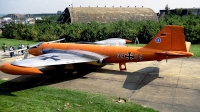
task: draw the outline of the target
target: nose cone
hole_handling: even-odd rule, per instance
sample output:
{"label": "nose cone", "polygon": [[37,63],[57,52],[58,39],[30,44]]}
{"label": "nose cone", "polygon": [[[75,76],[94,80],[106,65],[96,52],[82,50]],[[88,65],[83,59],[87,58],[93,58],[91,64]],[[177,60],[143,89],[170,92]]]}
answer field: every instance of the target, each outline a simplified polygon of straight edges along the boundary
{"label": "nose cone", "polygon": [[41,55],[41,51],[39,49],[35,48],[32,48],[28,50],[28,53],[35,56]]}
{"label": "nose cone", "polygon": [[131,41],[127,39],[126,38],[126,43],[131,43],[133,41]]}
{"label": "nose cone", "polygon": [[0,65],[0,70],[4,69],[3,68],[3,65]]}
{"label": "nose cone", "polygon": [[8,63],[6,64],[0,65],[0,71],[1,71],[8,74],[17,75],[32,75],[43,74],[41,71],[36,68],[30,67],[23,67],[11,65],[12,64]]}

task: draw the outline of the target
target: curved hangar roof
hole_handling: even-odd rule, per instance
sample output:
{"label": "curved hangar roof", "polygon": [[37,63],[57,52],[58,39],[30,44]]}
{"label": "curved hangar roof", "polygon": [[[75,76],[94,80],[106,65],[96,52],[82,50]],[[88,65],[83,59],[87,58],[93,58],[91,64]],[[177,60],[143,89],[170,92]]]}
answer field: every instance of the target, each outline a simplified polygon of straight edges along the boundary
{"label": "curved hangar roof", "polygon": [[125,8],[121,8],[109,7],[111,8],[105,7],[69,7],[71,8],[66,8],[63,13],[58,20],[58,22],[63,23],[70,23],[74,22],[81,23],[86,22],[84,23],[89,23],[93,21],[107,23],[115,21],[124,20],[131,20],[135,21],[148,20],[153,20],[157,21],[158,19],[157,15],[156,14],[152,9],[148,8],[130,8],[132,7]]}

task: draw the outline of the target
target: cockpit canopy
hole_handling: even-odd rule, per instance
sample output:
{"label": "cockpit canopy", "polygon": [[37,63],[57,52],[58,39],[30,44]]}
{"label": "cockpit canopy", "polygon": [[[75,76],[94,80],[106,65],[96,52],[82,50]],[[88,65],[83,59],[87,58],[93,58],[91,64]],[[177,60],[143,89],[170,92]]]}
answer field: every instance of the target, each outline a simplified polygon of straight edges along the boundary
{"label": "cockpit canopy", "polygon": [[39,43],[30,47],[30,49],[33,48],[37,48],[44,42],[39,42]]}

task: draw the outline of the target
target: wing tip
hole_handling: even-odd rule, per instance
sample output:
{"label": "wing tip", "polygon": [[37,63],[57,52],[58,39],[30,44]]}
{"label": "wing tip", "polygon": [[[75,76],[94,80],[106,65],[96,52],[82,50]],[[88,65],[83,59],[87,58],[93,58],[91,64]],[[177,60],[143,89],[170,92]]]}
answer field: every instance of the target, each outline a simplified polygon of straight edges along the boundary
{"label": "wing tip", "polygon": [[7,64],[0,65],[0,71],[1,71],[8,74],[17,75],[36,75],[43,74],[43,72],[42,72],[36,68],[30,67],[21,67],[12,65],[9,63],[5,63]]}

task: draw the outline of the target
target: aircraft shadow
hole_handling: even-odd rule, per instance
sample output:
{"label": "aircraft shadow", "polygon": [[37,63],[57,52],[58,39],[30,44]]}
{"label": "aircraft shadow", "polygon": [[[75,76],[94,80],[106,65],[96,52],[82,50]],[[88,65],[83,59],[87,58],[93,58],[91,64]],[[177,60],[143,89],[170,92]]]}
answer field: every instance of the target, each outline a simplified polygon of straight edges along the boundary
{"label": "aircraft shadow", "polygon": [[96,72],[109,74],[120,75],[125,75],[127,76],[124,82],[123,87],[124,88],[131,90],[137,90],[148,84],[154,80],[158,78],[162,78],[160,77],[159,76],[159,68],[157,67],[145,67],[147,68],[143,68],[139,70],[132,72],[123,71],[115,70],[106,69],[102,68],[98,70],[94,71]]}
{"label": "aircraft shadow", "polygon": [[[72,74],[68,73],[66,74],[63,70],[62,66],[51,66],[44,68],[40,69],[45,73],[42,75],[34,75],[20,76],[12,80],[0,84],[0,95],[3,95],[16,96],[11,93],[13,92],[27,89],[32,88],[43,85],[49,85],[62,82],[64,81],[73,80],[79,78],[88,78],[84,76],[92,72],[98,72],[110,74],[121,75],[127,75],[127,77],[125,81],[124,82],[123,88],[134,90],[139,89],[158,77],[159,72],[159,68],[155,67],[147,67],[139,70],[135,72],[128,72],[124,71],[112,70],[101,68],[103,66],[90,66],[92,67],[87,66],[87,67],[77,65],[76,70],[78,71],[77,74]],[[153,75],[150,73],[154,73]]]}
{"label": "aircraft shadow", "polygon": [[[126,79],[124,83],[123,88],[125,88],[131,90],[138,90],[140,89],[154,80],[158,78],[162,78],[163,77],[159,77],[159,68],[157,67],[147,67],[145,68],[144,68],[132,73],[131,75],[127,75]],[[137,76],[140,75],[139,77]]]}
{"label": "aircraft shadow", "polygon": [[95,66],[91,67],[88,69],[83,67],[79,67],[81,66],[79,64],[78,67],[75,69],[78,71],[77,74],[67,73],[66,74],[63,68],[65,67],[63,66],[50,66],[39,69],[45,74],[41,75],[27,75],[20,76],[16,78],[5,82],[0,84],[0,95],[3,95],[16,96],[11,93],[13,92],[23,90],[35,87],[44,85],[48,85],[57,83],[65,81],[72,80],[79,78],[85,78],[84,76],[90,73],[95,71],[97,68],[101,68],[103,66]]}

